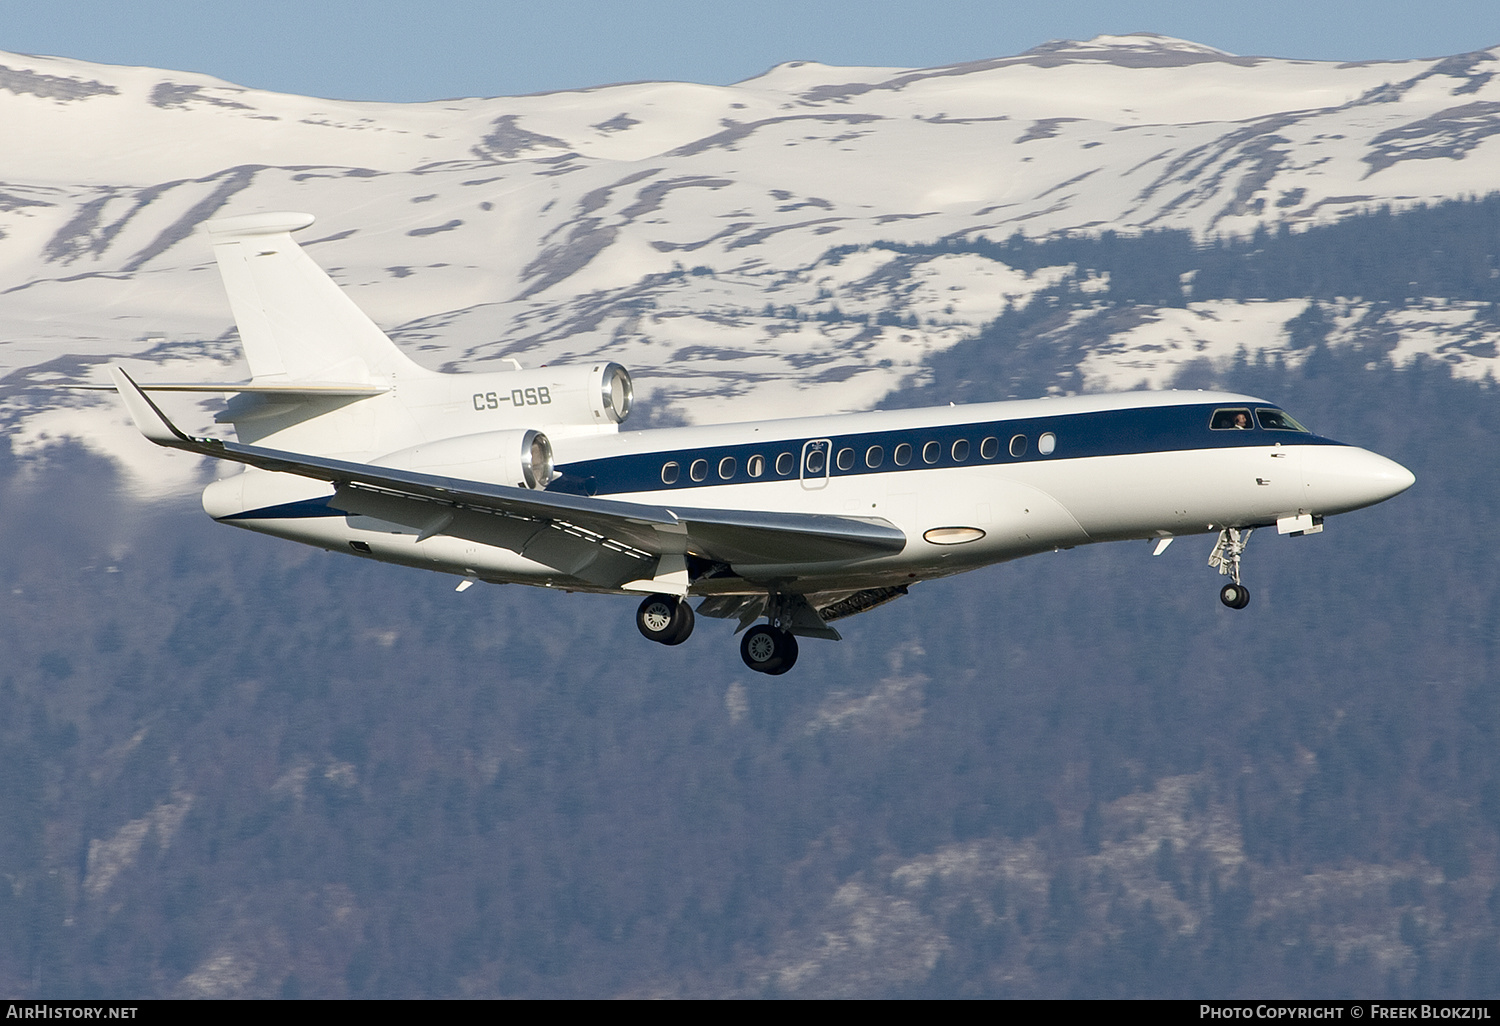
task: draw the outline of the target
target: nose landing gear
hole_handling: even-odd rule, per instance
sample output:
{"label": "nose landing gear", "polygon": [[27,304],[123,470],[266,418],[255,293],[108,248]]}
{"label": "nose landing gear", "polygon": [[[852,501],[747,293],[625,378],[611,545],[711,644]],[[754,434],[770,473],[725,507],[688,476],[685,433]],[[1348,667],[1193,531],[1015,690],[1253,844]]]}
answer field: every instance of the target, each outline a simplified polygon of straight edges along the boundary
{"label": "nose landing gear", "polygon": [[1224,528],[1220,533],[1218,540],[1208,560],[1208,565],[1217,568],[1220,574],[1229,576],[1233,582],[1221,588],[1220,599],[1225,606],[1234,609],[1243,609],[1249,604],[1250,592],[1240,581],[1240,566],[1243,553],[1253,529]]}

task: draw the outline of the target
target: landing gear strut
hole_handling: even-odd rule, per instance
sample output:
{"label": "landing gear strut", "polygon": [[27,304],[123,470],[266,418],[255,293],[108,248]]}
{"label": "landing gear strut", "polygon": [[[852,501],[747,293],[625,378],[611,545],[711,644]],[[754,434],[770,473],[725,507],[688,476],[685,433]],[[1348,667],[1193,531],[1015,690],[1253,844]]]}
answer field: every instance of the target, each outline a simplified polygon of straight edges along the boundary
{"label": "landing gear strut", "polygon": [[1232,582],[1222,588],[1220,594],[1221,603],[1232,609],[1243,609],[1249,604],[1250,596],[1249,590],[1240,582],[1240,566],[1243,553],[1253,529],[1224,528],[1220,533],[1218,540],[1209,558],[1208,565],[1217,568],[1220,574],[1229,576]]}
{"label": "landing gear strut", "polygon": [[790,670],[795,663],[798,655],[798,646],[795,636],[783,629],[767,624],[762,624],[751,628],[745,632],[741,645],[741,654],[744,662],[751,670],[772,675],[780,675]]}
{"label": "landing gear strut", "polygon": [[687,602],[675,596],[656,594],[648,597],[641,603],[637,613],[637,625],[643,636],[650,640],[669,646],[678,645],[687,640],[693,630],[695,621],[693,610]]}

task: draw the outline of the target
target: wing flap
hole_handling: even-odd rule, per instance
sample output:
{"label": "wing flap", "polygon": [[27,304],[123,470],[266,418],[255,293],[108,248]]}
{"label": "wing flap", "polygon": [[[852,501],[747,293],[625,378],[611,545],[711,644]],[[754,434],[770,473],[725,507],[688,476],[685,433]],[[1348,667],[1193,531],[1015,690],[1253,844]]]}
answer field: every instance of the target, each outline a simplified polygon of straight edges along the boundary
{"label": "wing flap", "polygon": [[437,501],[393,494],[353,485],[338,485],[331,505],[346,512],[406,526],[420,531],[418,542],[439,534],[506,549],[596,586],[615,588],[654,575],[659,562],[658,555],[553,519],[508,514],[495,510],[457,509]]}
{"label": "wing flap", "polygon": [[887,521],[814,514],[801,514],[749,511],[693,510],[678,511],[694,544],[702,546],[706,555],[732,565],[793,564],[847,561],[899,553],[905,547],[905,535]]}

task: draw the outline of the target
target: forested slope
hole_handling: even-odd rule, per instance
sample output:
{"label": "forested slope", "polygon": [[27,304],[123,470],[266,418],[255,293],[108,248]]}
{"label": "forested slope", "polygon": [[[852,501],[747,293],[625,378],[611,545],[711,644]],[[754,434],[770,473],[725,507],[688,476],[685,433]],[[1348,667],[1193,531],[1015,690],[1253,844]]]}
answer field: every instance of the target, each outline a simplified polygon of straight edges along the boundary
{"label": "forested slope", "polygon": [[[1248,358],[1186,367],[1183,387],[1227,387],[1275,399],[1318,432],[1368,447],[1411,467],[1418,485],[1385,505],[1334,519],[1314,538],[1255,536],[1247,555],[1254,604],[1239,614],[1220,606],[1206,538],[1181,539],[1157,559],[1146,544],[1075,549],[922,586],[898,602],[848,622],[842,644],[807,643],[795,674],[753,680],[713,622],[680,649],[662,650],[636,635],[630,601],[486,586],[457,596],[449,579],[299,548],[212,525],[192,503],[142,507],[114,491],[110,465],[77,449],[55,449],[46,464],[4,462],[0,703],[0,870],[0,988],[11,994],[399,996],[498,995],[1493,995],[1500,990],[1500,667],[1497,663],[1500,422],[1494,388],[1422,356],[1394,363],[1392,338],[1311,332],[1293,360]],[[1060,309],[1107,314],[1116,297],[1062,288],[932,362],[930,384],[886,402],[984,399],[1076,381],[1087,347],[1056,331]],[[1067,257],[1083,271],[1120,239]],[[1488,302],[1485,277],[1461,298]]]}

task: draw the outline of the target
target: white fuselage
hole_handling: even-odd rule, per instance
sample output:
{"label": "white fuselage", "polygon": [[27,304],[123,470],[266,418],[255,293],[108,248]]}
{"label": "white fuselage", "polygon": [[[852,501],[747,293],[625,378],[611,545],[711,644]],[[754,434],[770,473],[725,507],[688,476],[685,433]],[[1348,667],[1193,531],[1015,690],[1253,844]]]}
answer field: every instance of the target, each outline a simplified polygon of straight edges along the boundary
{"label": "white fuselage", "polygon": [[[1076,397],[712,426],[583,435],[556,439],[556,489],[673,509],[760,510],[882,520],[902,530],[908,542],[900,552],[853,562],[807,561],[696,575],[688,590],[694,594],[744,594],[776,588],[802,592],[883,587],[938,577],[1039,552],[1102,541],[1167,537],[1265,525],[1300,515],[1328,516],[1379,502],[1411,485],[1409,471],[1373,453],[1294,430],[1209,430],[1209,415],[1222,408],[1275,409],[1263,400],[1221,393],[1171,392]],[[339,511],[330,486],[288,475],[251,470],[214,483],[204,492],[204,508],[217,520],[326,548],[483,579],[583,590],[603,590],[507,549]],[[491,481],[507,484],[498,457]]]}

